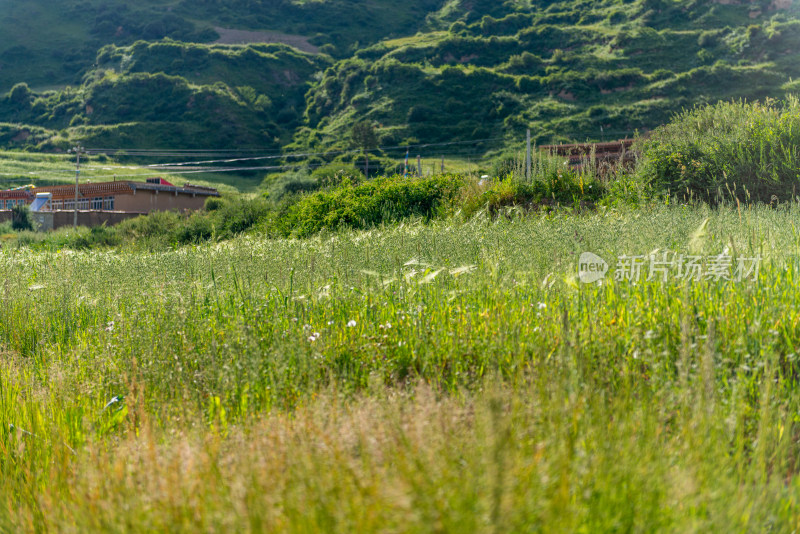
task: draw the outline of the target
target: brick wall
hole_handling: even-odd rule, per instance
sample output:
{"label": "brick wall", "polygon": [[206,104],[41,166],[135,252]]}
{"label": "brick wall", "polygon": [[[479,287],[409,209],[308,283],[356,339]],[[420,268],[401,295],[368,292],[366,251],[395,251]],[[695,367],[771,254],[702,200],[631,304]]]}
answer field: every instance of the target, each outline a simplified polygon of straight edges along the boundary
{"label": "brick wall", "polygon": [[114,209],[122,211],[138,212],[165,211],[182,211],[203,209],[205,202],[208,197],[207,195],[171,194],[167,192],[161,192],[150,190],[139,189],[133,194],[120,194],[115,196],[115,202]]}

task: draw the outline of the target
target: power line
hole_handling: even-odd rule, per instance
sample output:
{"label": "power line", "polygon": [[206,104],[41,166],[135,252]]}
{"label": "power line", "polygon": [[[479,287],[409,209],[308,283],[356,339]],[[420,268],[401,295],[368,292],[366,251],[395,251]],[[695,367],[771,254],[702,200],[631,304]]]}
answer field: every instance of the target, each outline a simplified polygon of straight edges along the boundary
{"label": "power line", "polygon": [[161,167],[184,166],[217,163],[229,163],[245,161],[251,161],[271,159],[281,159],[307,157],[318,155],[326,155],[354,153],[360,153],[360,150],[350,150],[348,151],[335,151],[324,153],[301,153],[281,155],[261,156],[257,157],[241,158],[222,160],[210,160],[194,162],[167,163],[159,164],[151,164],[147,167]]}
{"label": "power line", "polygon": [[177,153],[182,154],[186,153],[195,154],[230,154],[250,152],[263,152],[263,148],[241,149],[190,149],[186,148],[176,149],[150,148],[152,149],[142,148],[134,148],[130,149],[118,148],[92,148],[87,150],[94,154],[103,154],[124,152],[120,155],[125,155],[136,152],[148,153],[152,152],[163,153]]}
{"label": "power line", "polygon": [[[284,165],[282,166],[268,166],[248,167],[244,168],[240,167],[226,168],[219,168],[185,171],[178,171],[170,173],[170,175],[195,174],[222,173],[233,172],[237,172],[245,170],[274,170],[293,167],[290,165]],[[115,175],[116,178],[140,177],[143,176],[150,175],[153,173],[139,173],[137,174]]]}
{"label": "power line", "polygon": [[[133,165],[109,167],[105,166],[85,165],[81,167],[86,174],[97,176],[93,171],[114,171],[120,169],[135,171],[140,170],[144,171],[165,170],[169,175],[237,172],[261,170],[279,170],[303,167],[308,168],[317,168],[327,164],[283,165],[234,167],[229,165],[225,167],[197,167],[203,165],[222,163],[229,164],[250,161],[259,161],[279,159],[290,159],[363,153],[360,149],[310,152],[276,153],[243,157],[180,162],[169,162],[150,164],[143,166]],[[84,152],[93,155],[112,153],[121,156],[174,157],[223,155],[229,155],[260,152],[260,149],[231,149],[215,150],[193,149],[133,149],[91,148]],[[388,152],[397,150],[404,151],[443,147],[452,147],[446,152],[438,152],[435,157],[466,157],[479,156],[485,154],[468,146],[506,139],[503,137],[433,143],[422,143],[379,147],[375,150]],[[0,173],[0,176],[14,176],[19,180],[36,179],[36,175],[29,178],[19,178],[28,174],[66,174],[69,170],[44,170],[19,173]],[[115,178],[138,177],[152,172],[121,175],[115,174]],[[175,168],[196,167],[189,170],[170,170]],[[49,153],[48,155],[70,157],[64,154]]]}
{"label": "power line", "polygon": [[[326,156],[362,153],[361,149],[352,149],[348,150],[335,150],[316,152],[277,153],[273,154],[227,159],[184,162],[169,162],[147,165],[151,167],[166,166],[181,166],[214,163],[225,163],[273,159],[296,158],[318,156]],[[120,155],[164,156],[177,157],[183,155],[195,155],[224,153],[224,151],[218,152],[214,151],[204,152],[189,150],[176,151],[164,150],[136,149],[132,150],[116,149],[89,149],[88,152],[94,154],[112,152],[124,152]],[[395,150],[403,150],[460,145],[476,144],[506,139],[502,137],[446,142],[388,146],[378,147],[374,150],[386,151]]]}
{"label": "power line", "polygon": [[[187,173],[183,171],[172,171],[171,168],[189,167],[217,163],[226,163],[272,159],[280,159],[284,156],[261,156],[250,158],[239,158],[223,160],[212,160],[166,164],[151,164],[143,166],[126,165],[113,168],[104,166],[87,166],[83,169],[102,170],[108,171],[117,169],[136,170],[164,170],[171,174]],[[283,164],[285,165],[264,167],[260,166],[242,167],[204,167],[191,169],[191,172],[228,172],[236,170],[254,170],[300,166],[299,165]],[[453,152],[448,151],[435,153],[435,158],[446,157],[463,157],[482,156],[483,152],[472,150]],[[300,153],[288,155],[285,157],[302,157],[310,155],[321,154],[361,153],[357,150],[351,151],[336,151],[324,153]],[[319,167],[327,164],[306,164],[305,167]]]}
{"label": "power line", "polygon": [[[262,152],[264,149],[152,149],[132,149],[110,148],[91,148],[86,151],[93,154],[117,153],[121,152],[123,153],[118,155],[130,155],[136,153],[148,154],[152,153],[161,154],[179,155],[188,154],[222,154],[248,152]],[[495,137],[481,139],[456,141],[436,143],[408,144],[392,146],[377,147],[378,150],[417,148],[486,142],[507,139],[504,137]],[[336,151],[309,153],[310,154],[324,154],[336,152],[345,152],[347,151]],[[274,152],[275,156],[288,155],[278,152]]]}

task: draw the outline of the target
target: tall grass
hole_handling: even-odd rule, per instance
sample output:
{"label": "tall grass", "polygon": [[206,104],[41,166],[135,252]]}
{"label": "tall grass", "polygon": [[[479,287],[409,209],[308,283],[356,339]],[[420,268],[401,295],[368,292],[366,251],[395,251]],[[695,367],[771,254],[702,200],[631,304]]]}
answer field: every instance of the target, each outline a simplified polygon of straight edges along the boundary
{"label": "tall grass", "polygon": [[[403,224],[364,231],[324,232],[306,240],[267,240],[253,236],[165,252],[0,251],[0,343],[0,483],[4,489],[0,526],[3,530],[112,531],[155,530],[548,530],[791,530],[797,517],[797,348],[800,344],[800,319],[794,301],[800,239],[792,224],[799,208],[724,210],[664,206],[632,211],[604,210],[579,216],[556,213],[525,217]],[[579,253],[593,250],[611,263],[621,254],[649,254],[654,248],[717,255],[727,247],[730,254],[765,258],[756,282],[613,282],[581,286],[574,278]]]}
{"label": "tall grass", "polygon": [[737,198],[744,202],[759,201],[767,203],[792,199],[796,196],[800,180],[800,100],[791,96],[781,102],[768,100],[763,103],[725,102],[696,108],[679,114],[668,124],[658,129],[648,138],[642,140],[643,160],[639,172],[643,179],[659,190],[683,198],[699,198],[709,202],[717,202],[724,198]]}

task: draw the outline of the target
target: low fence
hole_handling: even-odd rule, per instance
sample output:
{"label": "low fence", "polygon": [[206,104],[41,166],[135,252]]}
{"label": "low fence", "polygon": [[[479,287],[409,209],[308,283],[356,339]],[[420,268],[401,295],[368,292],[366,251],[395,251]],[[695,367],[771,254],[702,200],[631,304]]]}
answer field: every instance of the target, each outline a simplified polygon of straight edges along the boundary
{"label": "low fence", "polygon": [[[98,211],[86,210],[84,211],[78,211],[78,226],[94,227],[103,225],[112,226],[125,220],[143,215],[143,213],[111,211]],[[64,210],[62,211],[40,212],[31,212],[31,218],[36,229],[40,231],[45,231],[72,226],[74,221],[74,211],[70,210]],[[13,213],[9,210],[0,210],[0,223],[10,221]]]}

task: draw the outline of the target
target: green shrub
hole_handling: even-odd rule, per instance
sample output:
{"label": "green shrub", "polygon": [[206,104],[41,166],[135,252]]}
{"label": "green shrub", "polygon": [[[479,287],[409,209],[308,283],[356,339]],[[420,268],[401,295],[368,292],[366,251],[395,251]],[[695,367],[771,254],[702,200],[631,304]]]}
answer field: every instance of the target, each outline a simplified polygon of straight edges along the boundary
{"label": "green shrub", "polygon": [[315,180],[320,187],[334,187],[340,185],[344,181],[349,180],[352,184],[356,184],[364,180],[364,175],[361,171],[352,165],[337,163],[333,163],[316,169],[311,173],[311,177]]}
{"label": "green shrub", "polygon": [[126,240],[134,243],[140,242],[146,247],[157,248],[179,244],[199,243],[216,237],[228,238],[248,230],[270,214],[270,205],[263,198],[247,199],[240,197],[231,198],[217,199],[210,205],[214,209],[186,214],[171,212],[157,212],[124,221],[117,226],[117,233],[120,240]]}
{"label": "green shrub", "polygon": [[12,229],[18,231],[33,230],[33,225],[30,213],[29,207],[25,205],[19,205],[19,204],[12,207]]}
{"label": "green shrub", "polygon": [[625,169],[622,169],[615,173],[612,180],[609,180],[605,185],[605,189],[603,193],[603,198],[599,199],[598,204],[610,207],[626,206],[633,207],[637,207],[651,199],[649,192],[643,183],[635,174]]}
{"label": "green shrub", "polygon": [[214,222],[217,227],[220,237],[230,237],[243,232],[251,228],[262,219],[266,218],[270,210],[269,204],[265,200],[260,198],[248,199],[238,197],[234,199],[227,199],[221,208],[214,213]]}
{"label": "green shrub", "polygon": [[491,171],[491,176],[501,179],[513,176],[519,178],[525,176],[525,155],[519,156],[508,155],[510,156],[504,156],[498,159],[493,163]]}
{"label": "green shrub", "polygon": [[224,205],[223,200],[219,197],[209,197],[204,204],[204,209],[209,212],[214,211],[220,209]]}
{"label": "green shrub", "polygon": [[412,216],[433,217],[443,204],[453,199],[464,184],[463,177],[451,175],[406,179],[398,176],[377,179],[355,186],[347,184],[329,191],[321,191],[308,195],[289,207],[276,223],[278,232],[287,235],[292,234],[302,237],[311,235],[325,228],[336,229],[341,227],[364,228]]}
{"label": "green shrub", "polygon": [[496,215],[503,207],[518,206],[528,209],[544,206],[561,205],[579,206],[583,203],[594,203],[602,199],[606,191],[606,186],[588,172],[582,172],[568,168],[556,169],[550,173],[543,173],[534,166],[532,170],[534,175],[533,181],[525,182],[510,174],[494,182],[486,189],[473,190],[467,193],[462,201],[462,214],[469,218],[481,209],[485,209],[492,215]]}
{"label": "green shrub", "polygon": [[286,196],[318,190],[319,186],[318,181],[311,177],[310,173],[306,167],[301,167],[278,174],[273,174],[267,175],[262,183],[265,197],[275,201],[279,201]]}
{"label": "green shrub", "polygon": [[92,227],[88,232],[73,232],[74,237],[64,245],[78,249],[86,249],[102,247],[112,247],[121,244],[121,239],[115,227],[108,227],[104,225]]}
{"label": "green shrub", "polygon": [[144,245],[165,246],[171,244],[177,241],[177,237],[181,226],[181,217],[178,213],[172,212],[154,212],[149,214],[126,220],[117,225],[117,230],[122,237],[130,241],[143,241]]}
{"label": "green shrub", "polygon": [[[198,243],[209,240],[214,236],[215,230],[215,226],[211,215],[200,212],[192,214],[184,220],[176,232],[176,236],[177,242],[181,244]],[[214,209],[214,213],[218,212]]]}
{"label": "green shrub", "polygon": [[32,99],[33,95],[26,83],[19,83],[14,85],[7,97],[11,103],[19,108],[21,108],[29,106]]}
{"label": "green shrub", "polygon": [[713,203],[732,194],[743,200],[771,202],[775,196],[782,201],[794,195],[800,182],[800,104],[797,98],[790,97],[784,102],[767,101],[763,103],[727,102],[693,109],[679,114],[668,124],[658,129],[639,143],[643,155],[638,171],[640,178],[656,192],[697,198]]}

